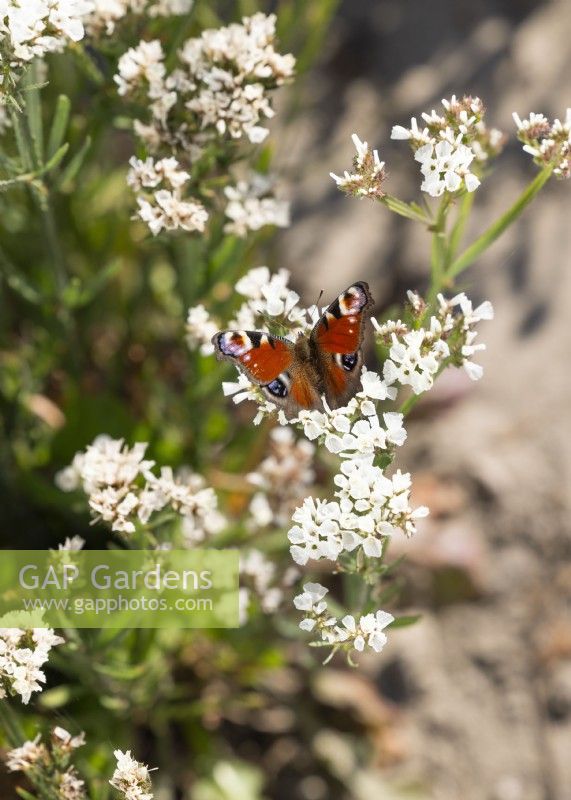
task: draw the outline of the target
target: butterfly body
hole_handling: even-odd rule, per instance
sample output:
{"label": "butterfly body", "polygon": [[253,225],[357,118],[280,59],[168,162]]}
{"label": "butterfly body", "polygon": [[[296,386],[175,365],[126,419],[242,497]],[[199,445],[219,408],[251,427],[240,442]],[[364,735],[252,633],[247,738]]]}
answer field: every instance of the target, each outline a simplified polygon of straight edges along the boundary
{"label": "butterfly body", "polygon": [[363,361],[361,349],[365,324],[370,315],[373,301],[366,283],[358,282],[349,287],[326,310],[309,335],[301,334],[293,340],[258,331],[220,331],[212,339],[218,359],[231,361],[243,371],[250,381],[262,387],[267,398],[285,411],[287,416],[293,416],[301,409],[319,409],[323,407],[322,397],[332,409],[344,405],[357,390]]}

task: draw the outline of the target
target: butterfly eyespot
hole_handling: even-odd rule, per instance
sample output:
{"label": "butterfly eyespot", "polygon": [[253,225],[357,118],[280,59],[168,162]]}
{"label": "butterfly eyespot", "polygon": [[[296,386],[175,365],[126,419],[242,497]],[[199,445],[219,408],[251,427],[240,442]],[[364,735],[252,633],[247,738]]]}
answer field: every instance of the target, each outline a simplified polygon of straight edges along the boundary
{"label": "butterfly eyespot", "polygon": [[335,359],[340,367],[344,370],[349,372],[355,369],[357,365],[358,361],[358,353],[353,353],[349,354],[336,354]]}
{"label": "butterfly eyespot", "polygon": [[270,383],[265,387],[269,393],[276,397],[280,397],[281,398],[286,397],[288,393],[288,389],[284,381],[279,378],[276,378]]}

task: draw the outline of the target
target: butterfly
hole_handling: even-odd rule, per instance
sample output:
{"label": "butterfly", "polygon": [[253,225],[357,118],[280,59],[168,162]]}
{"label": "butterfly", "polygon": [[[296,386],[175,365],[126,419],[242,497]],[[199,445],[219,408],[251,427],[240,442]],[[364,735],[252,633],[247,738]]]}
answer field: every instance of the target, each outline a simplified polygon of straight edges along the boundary
{"label": "butterfly", "polygon": [[215,334],[212,340],[218,360],[227,360],[235,364],[251,382],[260,386],[268,400],[285,411],[286,416],[295,416],[300,409],[323,409],[322,396],[331,409],[345,405],[358,388],[363,359],[361,348],[366,322],[371,315],[374,302],[366,282],[356,282],[339,295],[327,308],[309,334],[300,334],[294,341],[259,331],[224,330]]}

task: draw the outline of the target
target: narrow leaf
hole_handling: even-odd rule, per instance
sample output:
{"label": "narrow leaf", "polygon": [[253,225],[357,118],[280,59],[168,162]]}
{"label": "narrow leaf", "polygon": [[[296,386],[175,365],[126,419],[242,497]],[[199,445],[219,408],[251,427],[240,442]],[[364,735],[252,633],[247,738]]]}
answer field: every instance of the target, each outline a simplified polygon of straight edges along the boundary
{"label": "narrow leaf", "polygon": [[91,139],[88,135],[80,149],[73,157],[65,168],[57,185],[57,188],[61,191],[65,191],[69,189],[71,184],[81,168],[91,145]]}
{"label": "narrow leaf", "polygon": [[69,98],[65,95],[59,95],[57,100],[56,107],[53,117],[50,131],[47,152],[47,157],[50,159],[56,152],[61,147],[65,133],[67,129],[69,119],[71,104]]}
{"label": "narrow leaf", "polygon": [[418,614],[419,615],[412,615],[404,616],[397,618],[387,627],[392,629],[406,627],[414,624],[421,619],[422,615]]}

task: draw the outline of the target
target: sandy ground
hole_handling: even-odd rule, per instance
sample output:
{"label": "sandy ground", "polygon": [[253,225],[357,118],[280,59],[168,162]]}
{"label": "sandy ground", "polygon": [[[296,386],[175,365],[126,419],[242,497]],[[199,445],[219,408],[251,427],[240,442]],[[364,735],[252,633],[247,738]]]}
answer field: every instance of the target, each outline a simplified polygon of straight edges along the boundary
{"label": "sandy ground", "polygon": [[[571,184],[553,182],[520,222],[466,276],[465,287],[475,299],[491,298],[496,309],[496,320],[483,326],[485,379],[475,386],[458,373],[445,379],[411,425],[402,461],[417,479],[417,499],[432,506],[433,515],[408,551],[411,604],[424,614],[422,622],[393,636],[381,662],[371,662],[367,672],[388,704],[398,711],[397,735],[402,745],[399,758],[387,759],[379,746],[378,763],[390,762],[382,774],[399,785],[419,786],[423,796],[449,800],[561,800],[571,799],[571,598],[569,361],[571,292]],[[423,286],[428,254],[425,233],[376,205],[343,198],[327,175],[349,167],[353,151],[349,136],[354,131],[380,149],[389,169],[389,192],[411,199],[419,182],[406,146],[389,140],[390,126],[432,107],[452,92],[479,94],[487,104],[489,122],[512,133],[511,112],[541,111],[557,117],[571,104],[571,3],[489,2],[346,2],[330,35],[322,69],[310,80],[300,101],[304,113],[289,129],[281,160],[292,176],[294,224],[280,239],[280,264],[291,268],[311,302],[320,288],[333,295],[355,278],[368,279],[380,307],[402,298],[406,288]],[[513,139],[498,169],[478,192],[473,232],[478,232],[511,201],[532,176],[534,168]]]}

